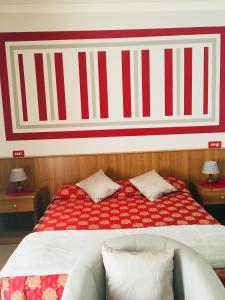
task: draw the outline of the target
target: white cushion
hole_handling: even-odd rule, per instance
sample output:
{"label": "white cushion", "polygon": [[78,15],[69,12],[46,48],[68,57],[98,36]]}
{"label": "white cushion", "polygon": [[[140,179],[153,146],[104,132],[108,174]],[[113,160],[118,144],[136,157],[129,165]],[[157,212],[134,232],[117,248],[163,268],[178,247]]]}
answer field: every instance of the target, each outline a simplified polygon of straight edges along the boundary
{"label": "white cushion", "polygon": [[152,201],[153,201],[159,198],[163,195],[177,190],[176,189],[173,185],[170,184],[158,174],[155,170],[152,170],[148,172],[139,176],[135,177],[131,179],[130,180],[135,187],[148,199]]}
{"label": "white cushion", "polygon": [[107,197],[111,195],[118,190],[121,186],[113,181],[108,177],[106,176],[102,170],[99,170],[99,171],[95,173],[89,177],[75,184],[84,190],[90,197],[96,203]]}
{"label": "white cushion", "polygon": [[103,246],[102,251],[103,261],[106,272],[106,278],[107,300],[173,300],[173,289],[172,285],[173,279],[173,259],[174,251],[170,250],[167,252],[159,251],[151,251],[131,252],[112,249],[111,247]]}

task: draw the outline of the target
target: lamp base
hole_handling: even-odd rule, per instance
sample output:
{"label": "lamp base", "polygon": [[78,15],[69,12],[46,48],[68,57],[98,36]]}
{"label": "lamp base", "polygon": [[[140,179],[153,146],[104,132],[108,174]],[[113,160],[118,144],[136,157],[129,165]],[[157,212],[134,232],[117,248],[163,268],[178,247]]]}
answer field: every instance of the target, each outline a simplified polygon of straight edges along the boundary
{"label": "lamp base", "polygon": [[216,183],[216,179],[214,175],[215,174],[208,174],[208,178],[207,181],[209,184],[213,184]]}
{"label": "lamp base", "polygon": [[24,190],[24,186],[22,182],[16,182],[14,189],[15,192],[22,192]]}

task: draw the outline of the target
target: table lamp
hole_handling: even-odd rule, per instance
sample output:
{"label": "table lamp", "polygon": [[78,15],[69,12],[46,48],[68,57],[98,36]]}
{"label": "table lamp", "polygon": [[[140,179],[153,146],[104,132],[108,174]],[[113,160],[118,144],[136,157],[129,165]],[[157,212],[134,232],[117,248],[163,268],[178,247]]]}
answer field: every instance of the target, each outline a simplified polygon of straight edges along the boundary
{"label": "table lamp", "polygon": [[15,183],[15,190],[16,192],[20,192],[23,191],[24,188],[23,184],[23,180],[24,182],[27,178],[27,176],[23,168],[16,168],[11,170],[10,177],[9,181],[13,183]]}
{"label": "table lamp", "polygon": [[208,175],[207,182],[210,184],[212,184],[216,182],[216,177],[215,175],[219,173],[219,171],[218,166],[216,161],[206,161],[206,163],[205,161],[202,169],[202,173],[206,174]]}

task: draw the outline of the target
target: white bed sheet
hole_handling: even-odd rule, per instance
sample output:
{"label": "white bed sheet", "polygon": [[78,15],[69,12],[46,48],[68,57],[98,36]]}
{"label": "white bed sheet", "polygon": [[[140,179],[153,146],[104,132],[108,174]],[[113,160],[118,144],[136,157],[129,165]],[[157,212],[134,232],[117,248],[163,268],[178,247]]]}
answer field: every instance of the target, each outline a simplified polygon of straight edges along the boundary
{"label": "white bed sheet", "polygon": [[26,236],[9,259],[7,263],[0,273],[0,277],[34,275],[63,274],[68,274],[76,261],[81,255],[87,251],[91,251],[91,248],[97,246],[106,240],[117,236],[135,234],[157,234],[175,239],[191,247],[201,254],[214,268],[225,268],[225,226],[219,225],[185,225],[181,226],[174,226],[152,227],[136,229],[104,230],[82,230],[76,231],[72,230],[60,231],[48,231],[32,233]]}

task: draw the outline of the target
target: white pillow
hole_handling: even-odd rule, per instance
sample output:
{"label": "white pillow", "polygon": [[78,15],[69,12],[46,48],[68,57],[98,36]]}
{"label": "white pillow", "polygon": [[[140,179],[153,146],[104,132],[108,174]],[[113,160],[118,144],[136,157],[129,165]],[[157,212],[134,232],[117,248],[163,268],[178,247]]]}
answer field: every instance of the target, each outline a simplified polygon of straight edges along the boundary
{"label": "white pillow", "polygon": [[170,193],[171,192],[176,191],[176,188],[172,185],[170,184],[158,174],[155,170],[152,170],[148,172],[139,176],[130,179],[130,182],[148,199],[152,201],[153,201],[159,198],[164,194]]}
{"label": "white pillow", "polygon": [[121,186],[113,181],[108,177],[106,176],[102,170],[99,170],[99,171],[95,173],[89,177],[77,183],[76,184],[76,185],[84,190],[90,197],[95,203],[99,202],[107,197],[111,195],[119,189],[121,188]]}
{"label": "white pillow", "polygon": [[173,300],[173,288],[172,284],[173,278],[173,257],[174,253],[173,251],[163,252],[151,251],[131,252],[115,250],[110,247],[103,246],[102,251],[103,261],[106,272],[106,280],[107,300]]}

